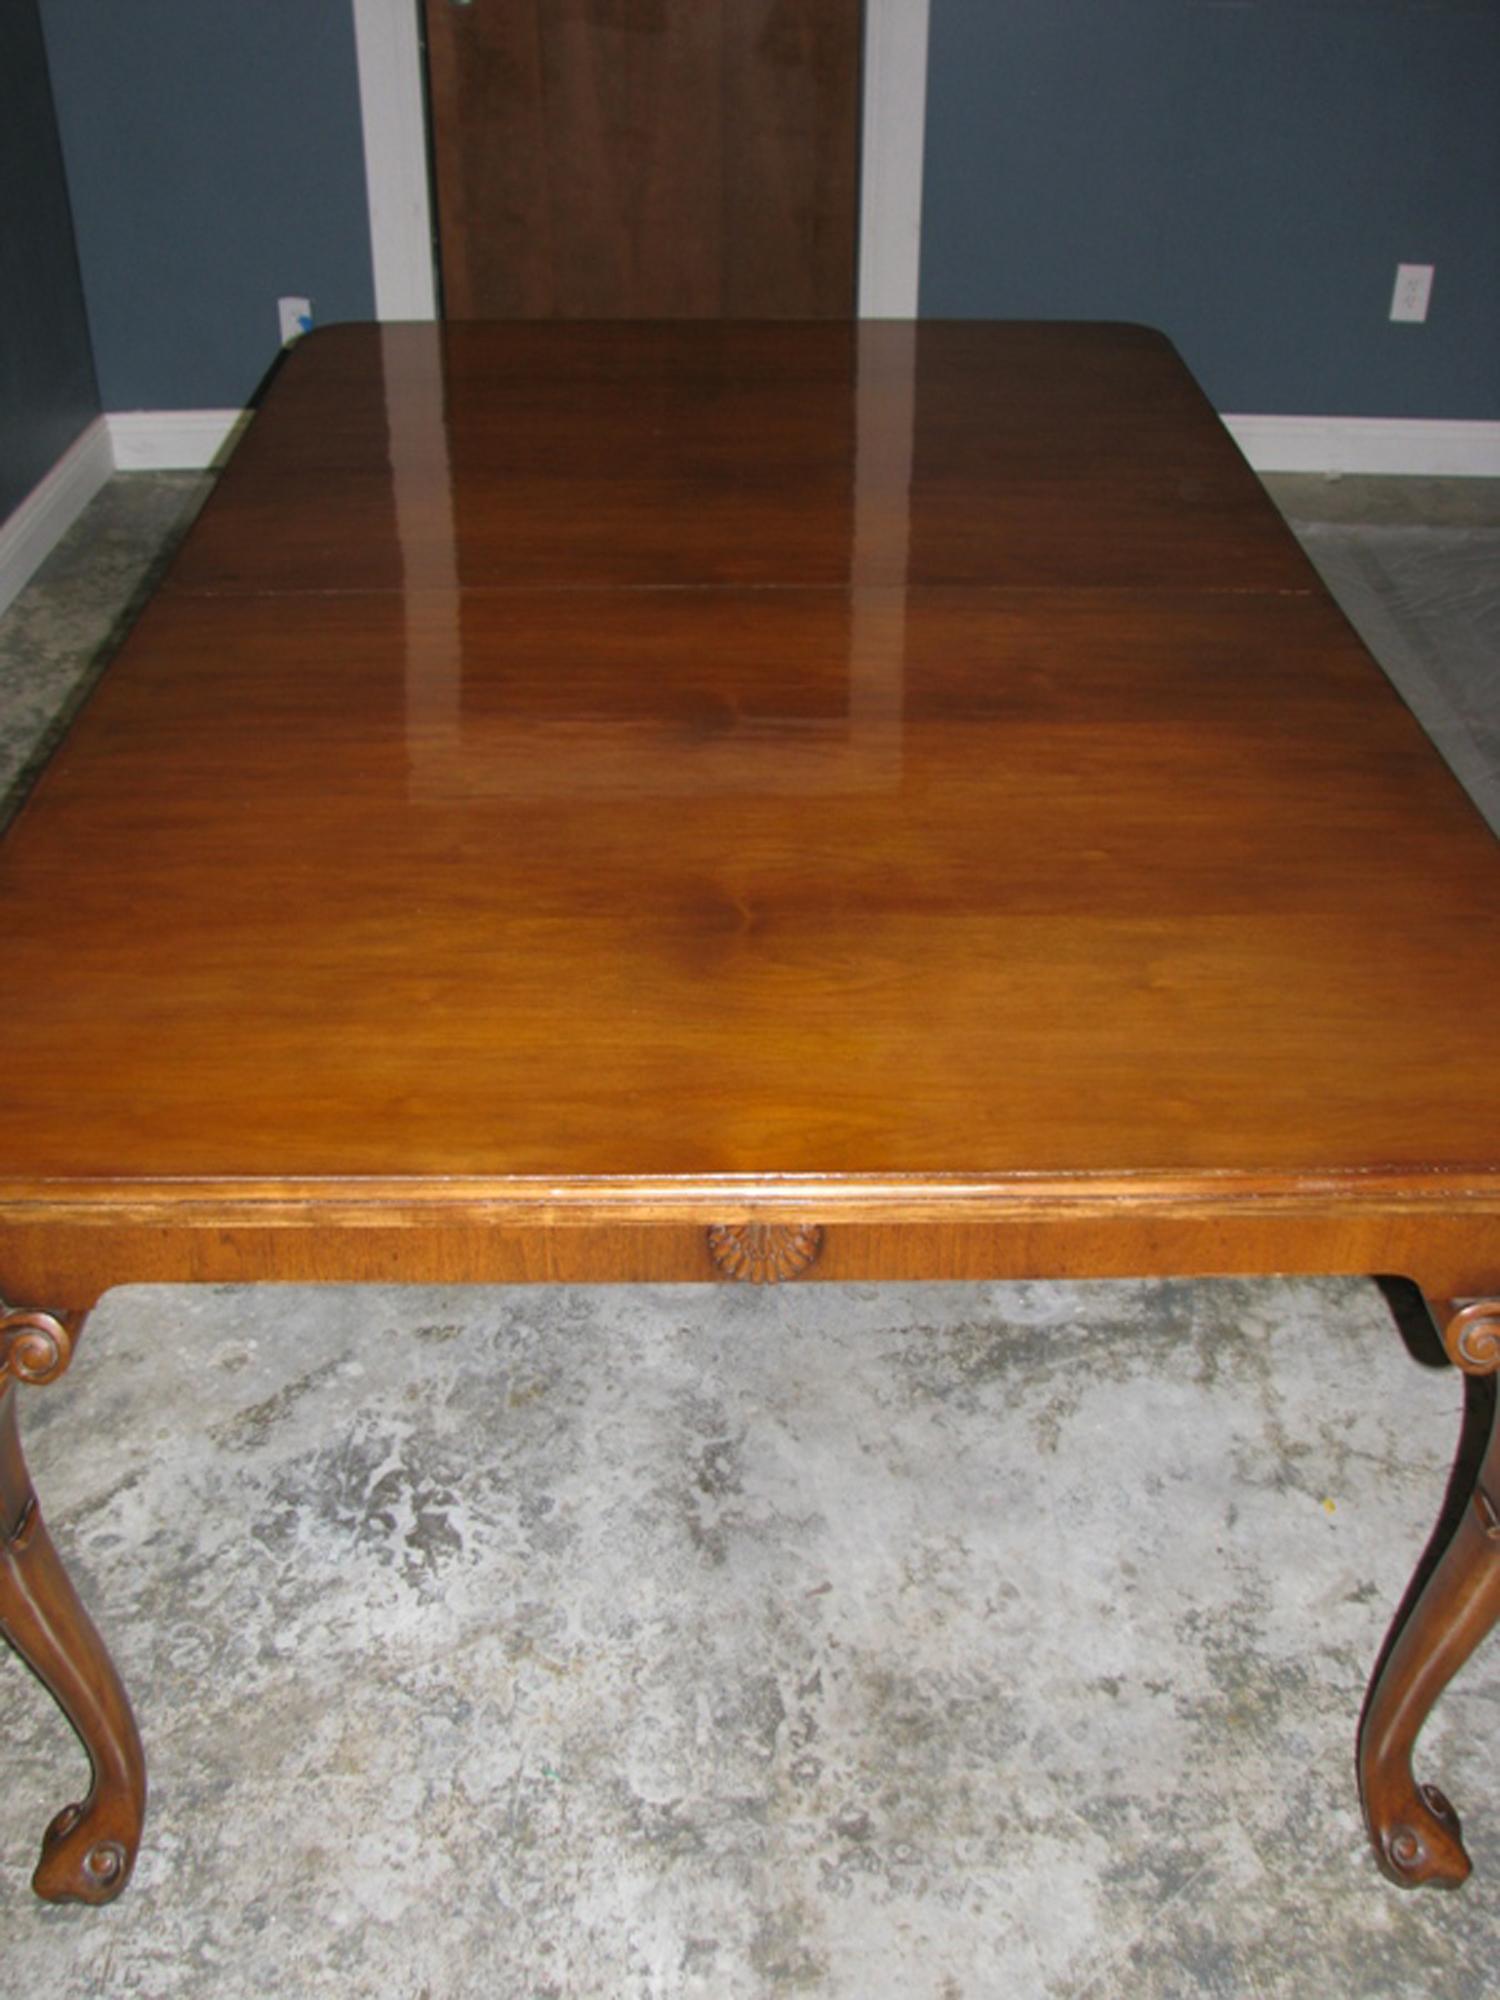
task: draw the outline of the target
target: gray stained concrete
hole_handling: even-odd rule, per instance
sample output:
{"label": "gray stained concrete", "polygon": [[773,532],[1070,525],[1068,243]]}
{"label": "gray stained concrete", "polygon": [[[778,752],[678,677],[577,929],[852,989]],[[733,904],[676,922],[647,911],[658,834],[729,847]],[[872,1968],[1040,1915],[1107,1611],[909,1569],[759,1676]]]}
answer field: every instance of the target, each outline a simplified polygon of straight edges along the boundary
{"label": "gray stained concrete", "polygon": [[[1438,1707],[1420,1762],[1464,1813],[1477,1876],[1459,1896],[1401,1895],[1377,1877],[1356,1815],[1351,1744],[1366,1675],[1438,1508],[1458,1429],[1459,1379],[1408,1354],[1381,1293],[1363,1281],[616,1289],[137,1288],[110,1295],[62,1385],[25,1395],[24,1420],[42,1501],[135,1694],[154,1776],[147,1840],[132,1889],[102,1913],[34,1906],[26,1883],[46,1817],[81,1788],[81,1759],[65,1727],[13,1658],[0,1662],[7,1720],[0,1805],[0,1995],[551,2000],[823,1995],[845,2000],[1321,1995],[1479,2000],[1500,1988],[1500,1645],[1484,1649]],[[1276,482],[1317,559],[1483,802],[1495,802],[1494,488]],[[141,475],[113,485],[0,628],[0,745],[14,786],[201,483]]]}

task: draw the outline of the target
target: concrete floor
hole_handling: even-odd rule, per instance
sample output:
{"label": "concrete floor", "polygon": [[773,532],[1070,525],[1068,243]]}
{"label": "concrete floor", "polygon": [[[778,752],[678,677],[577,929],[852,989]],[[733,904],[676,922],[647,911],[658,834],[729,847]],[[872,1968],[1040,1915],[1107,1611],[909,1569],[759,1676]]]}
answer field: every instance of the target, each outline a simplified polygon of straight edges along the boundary
{"label": "concrete floor", "polygon": [[[1439,1505],[1458,1429],[1459,1380],[1409,1355],[1378,1289],[1358,1280],[1198,1284],[603,1289],[133,1288],[103,1301],[74,1370],[23,1410],[42,1502],[135,1695],[154,1778],[146,1847],[126,1898],[105,1912],[35,1906],[26,1885],[42,1825],[81,1785],[77,1746],[14,1659],[0,1659],[8,1719],[0,1809],[0,1996],[368,1996],[394,2000],[711,2000],[802,1994],[869,2000],[1218,1995],[1486,1996],[1500,1988],[1500,1645],[1484,1649],[1438,1706],[1420,1762],[1463,1812],[1477,1876],[1459,1896],[1401,1895],[1377,1876],[1356,1815],[1351,1744],[1366,1675]],[[1359,622],[1488,810],[1500,696],[1491,662],[1500,512],[1487,482],[1294,482],[1275,488]],[[0,626],[0,789],[15,789],[199,482],[139,475],[116,482]]]}

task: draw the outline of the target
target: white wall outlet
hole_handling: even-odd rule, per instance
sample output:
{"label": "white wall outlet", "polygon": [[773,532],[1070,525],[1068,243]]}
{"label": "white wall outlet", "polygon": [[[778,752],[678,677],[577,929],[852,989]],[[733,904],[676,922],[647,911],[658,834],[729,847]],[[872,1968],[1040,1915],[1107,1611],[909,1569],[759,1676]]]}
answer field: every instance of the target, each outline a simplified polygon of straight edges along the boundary
{"label": "white wall outlet", "polygon": [[303,334],[311,330],[313,323],[311,302],[308,298],[287,296],[278,298],[277,305],[282,346],[289,346]]}
{"label": "white wall outlet", "polygon": [[1391,321],[1421,323],[1427,319],[1435,266],[1428,264],[1399,264],[1397,269],[1389,317]]}

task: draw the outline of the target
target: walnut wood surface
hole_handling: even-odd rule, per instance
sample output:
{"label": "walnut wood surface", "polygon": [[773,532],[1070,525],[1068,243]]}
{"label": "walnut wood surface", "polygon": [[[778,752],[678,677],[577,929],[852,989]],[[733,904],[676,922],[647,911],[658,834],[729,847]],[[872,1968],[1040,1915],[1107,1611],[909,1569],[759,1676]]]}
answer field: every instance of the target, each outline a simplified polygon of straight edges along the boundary
{"label": "walnut wood surface", "polygon": [[508,0],[496,5],[427,0],[426,19],[435,176],[446,311],[453,317],[848,316],[853,308],[862,7],[852,0]]}
{"label": "walnut wood surface", "polygon": [[[77,1230],[119,1224],[124,1276],[242,1272],[291,1209],[293,1221],[351,1232],[331,1262],[430,1275],[486,1225],[585,1225],[596,1233],[572,1267],[615,1276],[699,1276],[709,1222],[781,1218],[868,1226],[842,1254],[832,1231],[819,1271],[880,1275],[875,1225],[983,1224],[960,1267],[1057,1269],[1364,1268],[1397,1264],[1439,1296],[1500,1277],[1500,849],[1318,584],[1189,378],[1158,335],[1112,327],[808,326],[338,328],[294,353],[164,587],[0,851],[9,994],[0,1218],[33,1269]],[[924,1244],[885,1235],[894,1266],[923,1269]],[[692,1226],[642,1254],[657,1221]]]}
{"label": "walnut wood surface", "polygon": [[[1500,1295],[1500,848],[1327,597],[1167,343],[1138,327],[697,325],[334,329],[296,349],[170,575],[0,848],[0,932],[7,943],[0,1280],[34,1306],[78,1308],[125,1280],[1013,1276],[1389,1270],[1453,1300]],[[1457,1832],[1410,1775],[1410,1750],[1435,1692],[1491,1624],[1497,1601],[1489,1526],[1459,1538],[1371,1693],[1360,1774],[1381,1864],[1402,1881],[1462,1874]],[[103,1787],[43,1860],[53,1884],[104,1836],[132,1854],[144,1781],[119,1685],[35,1521],[4,1390],[5,1627],[79,1718]],[[1452,1320],[1459,1361],[1489,1367],[1494,1308]],[[47,1373],[46,1326],[30,1317],[11,1372]],[[48,1601],[57,1657],[26,1607]]]}
{"label": "walnut wood surface", "polygon": [[1318,578],[1168,342],[1142,326],[865,322],[850,324],[466,325],[320,329],[290,354],[172,572],[171,587],[199,590],[423,590],[730,585],[918,590],[935,585],[1323,594]]}

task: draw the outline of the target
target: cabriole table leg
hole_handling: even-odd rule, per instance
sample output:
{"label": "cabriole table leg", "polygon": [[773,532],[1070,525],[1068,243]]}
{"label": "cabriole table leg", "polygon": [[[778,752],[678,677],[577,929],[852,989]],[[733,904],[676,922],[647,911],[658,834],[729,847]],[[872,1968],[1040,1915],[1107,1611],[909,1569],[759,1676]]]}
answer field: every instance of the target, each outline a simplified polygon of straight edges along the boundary
{"label": "cabriole table leg", "polygon": [[19,1442],[16,1382],[51,1382],[67,1368],[79,1318],[36,1312],[6,1312],[0,1307],[0,1616],[0,1632],[50,1691],[82,1741],[94,1778],[84,1801],[64,1807],[48,1827],[33,1880],[34,1891],[46,1901],[109,1902],[122,1891],[132,1872],[141,1835],[146,1793],[144,1756],[130,1706],[112,1661],[72,1585],[43,1522]]}
{"label": "cabriole table leg", "polygon": [[1500,1300],[1484,1300],[1457,1310],[1436,1308],[1449,1356],[1467,1374],[1471,1415],[1480,1419],[1486,1431],[1482,1461],[1459,1522],[1372,1682],[1360,1728],[1358,1762],[1361,1798],[1376,1857],[1384,1873],[1400,1886],[1459,1886],[1471,1871],[1456,1812],[1436,1786],[1417,1782],[1411,1766],[1414,1744],[1439,1694],[1500,1618],[1500,1426],[1493,1378],[1500,1365]]}

